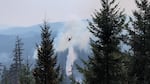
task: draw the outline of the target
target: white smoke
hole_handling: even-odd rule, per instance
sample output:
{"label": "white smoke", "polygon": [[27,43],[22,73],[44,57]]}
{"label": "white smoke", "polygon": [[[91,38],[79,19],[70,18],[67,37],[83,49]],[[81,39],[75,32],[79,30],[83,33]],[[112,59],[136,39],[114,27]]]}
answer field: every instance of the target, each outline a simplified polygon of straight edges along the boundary
{"label": "white smoke", "polygon": [[[55,47],[56,51],[63,51],[67,49],[68,48],[70,47],[68,46],[78,46],[79,48],[79,49],[87,51],[87,50],[89,46],[89,39],[91,35],[91,34],[87,28],[87,22],[79,20],[74,20],[66,22],[64,29],[59,33],[55,39]],[[69,43],[68,39],[71,38],[71,40]]]}
{"label": "white smoke", "polygon": [[36,59],[38,59],[37,54],[37,52],[38,54],[37,49],[35,49],[33,54],[33,58]]}
{"label": "white smoke", "polygon": [[38,47],[37,46],[35,50],[34,48],[33,57],[34,59],[38,59],[38,48],[41,48],[40,44]]}
{"label": "white smoke", "polygon": [[74,62],[76,59],[76,53],[74,51],[73,47],[70,47],[69,50],[67,58],[66,67],[66,73],[69,77],[72,73],[72,68],[74,67],[72,67],[74,63]]}
{"label": "white smoke", "polygon": [[75,16],[73,19],[72,17],[72,20],[65,23],[65,26],[63,30],[59,33],[55,39],[55,48],[56,52],[61,52],[66,50],[67,48],[69,51],[69,52],[67,56],[66,69],[66,73],[69,77],[72,73],[72,67],[77,57],[75,50],[74,52],[74,47],[78,47],[80,50],[84,50],[85,51],[89,50],[89,41],[91,34],[87,28],[88,23],[84,21],[78,19],[77,20]]}
{"label": "white smoke", "polygon": [[[59,30],[58,29],[58,33],[54,40],[54,48],[56,51],[57,52],[62,52],[66,50],[67,48],[69,52],[68,52],[66,64],[66,73],[68,76],[72,74],[72,67],[77,57],[75,50],[74,52],[74,47],[78,47],[81,50],[83,50],[87,52],[88,49],[89,51],[89,39],[91,35],[91,34],[87,28],[88,23],[87,22],[76,18],[77,17],[72,16],[71,18],[73,19],[70,21],[65,22],[65,24],[64,28],[63,28]],[[37,50],[35,50],[34,53],[33,57],[36,59],[37,59]]]}

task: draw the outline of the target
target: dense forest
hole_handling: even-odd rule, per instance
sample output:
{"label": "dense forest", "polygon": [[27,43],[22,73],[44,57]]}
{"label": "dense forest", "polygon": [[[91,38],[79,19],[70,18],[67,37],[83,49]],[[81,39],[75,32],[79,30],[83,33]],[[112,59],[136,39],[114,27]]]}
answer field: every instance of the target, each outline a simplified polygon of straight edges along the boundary
{"label": "dense forest", "polygon": [[[85,66],[81,66],[78,64],[76,64],[76,68],[83,76],[82,83],[78,81],[71,75],[69,78],[69,84],[150,84],[150,2],[147,0],[135,0],[136,5],[137,9],[133,11],[133,16],[127,16],[124,12],[119,6],[119,3],[116,3],[116,0],[100,0],[101,6],[100,10],[96,10],[92,16],[92,21],[88,20],[89,25],[86,27],[89,31],[94,37],[90,39],[90,44],[92,53],[88,56],[88,60],[80,59]],[[34,66],[30,63],[28,56],[26,55],[27,59],[23,59],[22,56],[24,53],[23,43],[21,38],[18,35],[16,38],[15,47],[13,51],[13,62],[8,69],[5,65],[1,64],[0,65],[2,67],[1,80],[0,84],[67,84],[64,81],[65,77],[58,63],[57,58],[57,54],[55,53],[54,44],[53,46],[54,39],[51,34],[52,32],[49,24],[45,20],[41,26],[41,43],[36,45],[37,49],[37,57],[36,62]],[[122,51],[122,45],[130,46],[128,50]],[[70,38],[67,40],[69,41],[72,39]]]}

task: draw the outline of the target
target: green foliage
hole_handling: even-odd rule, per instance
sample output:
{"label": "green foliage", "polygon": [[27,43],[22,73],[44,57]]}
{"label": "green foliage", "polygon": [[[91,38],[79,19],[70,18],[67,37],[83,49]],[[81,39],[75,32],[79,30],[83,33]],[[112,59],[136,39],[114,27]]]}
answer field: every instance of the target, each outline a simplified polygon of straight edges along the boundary
{"label": "green foliage", "polygon": [[4,66],[1,76],[1,83],[0,84],[9,84],[8,73],[8,69],[7,71],[6,66]]}
{"label": "green foliage", "polygon": [[101,0],[101,3],[102,7],[100,10],[95,12],[93,18],[93,22],[89,22],[89,26],[88,28],[90,31],[95,37],[95,39],[91,39],[91,43],[92,51],[93,51],[92,56],[89,57],[89,61],[87,62],[83,61],[83,62],[85,65],[84,69],[78,66],[77,67],[81,73],[83,73],[85,80],[84,79],[85,84],[122,84],[122,57],[123,57],[119,47],[119,45],[121,41],[121,32],[122,30],[125,26],[125,16],[123,13],[123,11],[119,12],[118,4],[115,4],[115,0]]}
{"label": "green foliage", "polygon": [[30,70],[31,68],[27,65],[29,64],[25,65],[21,62],[23,61],[22,56],[23,51],[22,44],[24,43],[22,43],[20,38],[18,36],[17,38],[14,50],[13,53],[14,51],[14,55],[13,59],[14,63],[13,62],[8,70],[7,71],[6,67],[4,67],[2,77],[1,83],[4,84],[34,84],[33,78]]}
{"label": "green foliage", "polygon": [[131,36],[130,41],[131,49],[133,53],[133,57],[134,57],[132,61],[133,61],[132,63],[130,75],[136,84],[149,84],[150,82],[150,66],[149,68],[150,64],[150,2],[147,1],[149,0],[135,0],[138,10],[137,10],[133,12],[134,18],[136,20],[131,21],[133,26],[133,28],[128,29],[130,36]]}
{"label": "green foliage", "polygon": [[9,76],[10,83],[14,84],[18,84],[21,82],[19,81],[20,77],[21,70],[23,63],[22,65],[23,58],[22,60],[23,52],[23,45],[21,37],[20,39],[19,36],[17,36],[17,37],[14,50],[13,53],[14,53],[13,58],[13,62],[15,62],[11,64],[9,72],[10,75]]}
{"label": "green foliage", "polygon": [[23,65],[21,69],[19,78],[20,80],[20,84],[35,84],[34,81],[32,73],[30,69],[32,69],[27,65]]}
{"label": "green foliage", "polygon": [[71,84],[80,84],[80,83],[76,81],[75,76],[74,78],[73,74],[70,76]]}
{"label": "green foliage", "polygon": [[59,82],[59,67],[57,67],[56,63],[57,59],[56,61],[56,55],[54,53],[53,44],[53,40],[51,36],[51,32],[49,32],[50,27],[48,26],[47,22],[44,22],[43,26],[41,26],[42,31],[41,36],[42,40],[41,43],[38,47],[38,56],[37,63],[34,70],[33,74],[35,78],[35,83],[38,84],[58,84]]}

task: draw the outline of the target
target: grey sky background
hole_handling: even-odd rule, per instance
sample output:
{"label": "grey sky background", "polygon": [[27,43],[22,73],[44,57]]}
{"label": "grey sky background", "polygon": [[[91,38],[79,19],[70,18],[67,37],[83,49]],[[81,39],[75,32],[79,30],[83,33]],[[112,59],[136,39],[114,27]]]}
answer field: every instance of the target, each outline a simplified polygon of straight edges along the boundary
{"label": "grey sky background", "polygon": [[[85,19],[90,18],[93,13],[95,9],[99,9],[100,7],[100,0],[0,0],[0,25],[11,26],[28,26],[41,23],[45,16],[49,21],[53,22],[66,21],[74,19]],[[120,7],[126,9],[126,13],[130,15],[132,10],[135,9],[135,5],[134,0],[117,0],[120,1]]]}

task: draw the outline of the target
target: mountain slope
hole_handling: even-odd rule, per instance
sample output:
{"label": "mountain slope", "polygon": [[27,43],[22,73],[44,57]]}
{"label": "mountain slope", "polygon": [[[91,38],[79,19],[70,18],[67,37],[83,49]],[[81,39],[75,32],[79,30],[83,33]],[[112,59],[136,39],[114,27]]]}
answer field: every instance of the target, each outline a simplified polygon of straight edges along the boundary
{"label": "mountain slope", "polygon": [[[71,22],[65,22],[49,23],[52,30],[52,36],[54,39],[54,43],[55,51],[58,57],[58,63],[60,64],[62,71],[66,74],[68,73],[66,69],[67,65],[67,60],[72,60],[67,58],[69,55],[69,50],[71,46],[73,47],[73,51],[71,51],[75,54],[76,58],[70,66],[69,64],[70,68],[72,65],[73,70],[74,70],[73,73],[76,78],[79,78],[80,75],[75,69],[74,62],[82,65],[80,59],[78,58],[87,59],[88,51],[86,51],[88,47],[86,45],[82,46],[83,44],[87,44],[89,36],[87,33],[87,29],[85,24],[84,26],[85,21],[75,21]],[[28,55],[30,62],[30,63],[34,64],[35,63],[36,49],[36,44],[39,44],[41,40],[41,39],[40,35],[41,31],[39,23],[38,25],[34,25],[29,27],[16,27],[8,28],[1,30],[0,31],[0,62],[9,67],[9,64],[12,63],[13,50],[15,46],[16,36],[18,35],[21,39],[22,37],[22,41],[24,44],[23,46],[24,50],[23,54],[24,62],[25,62],[27,58]],[[73,38],[70,41],[69,43],[68,38],[69,37]],[[62,47],[62,46],[66,48],[58,49]],[[68,79],[69,78],[65,79],[68,80]],[[81,35],[84,34],[86,35]],[[79,80],[81,79],[77,79]],[[81,40],[82,38],[82,41]],[[6,60],[3,60],[4,59]],[[67,78],[67,75],[66,76]]]}

